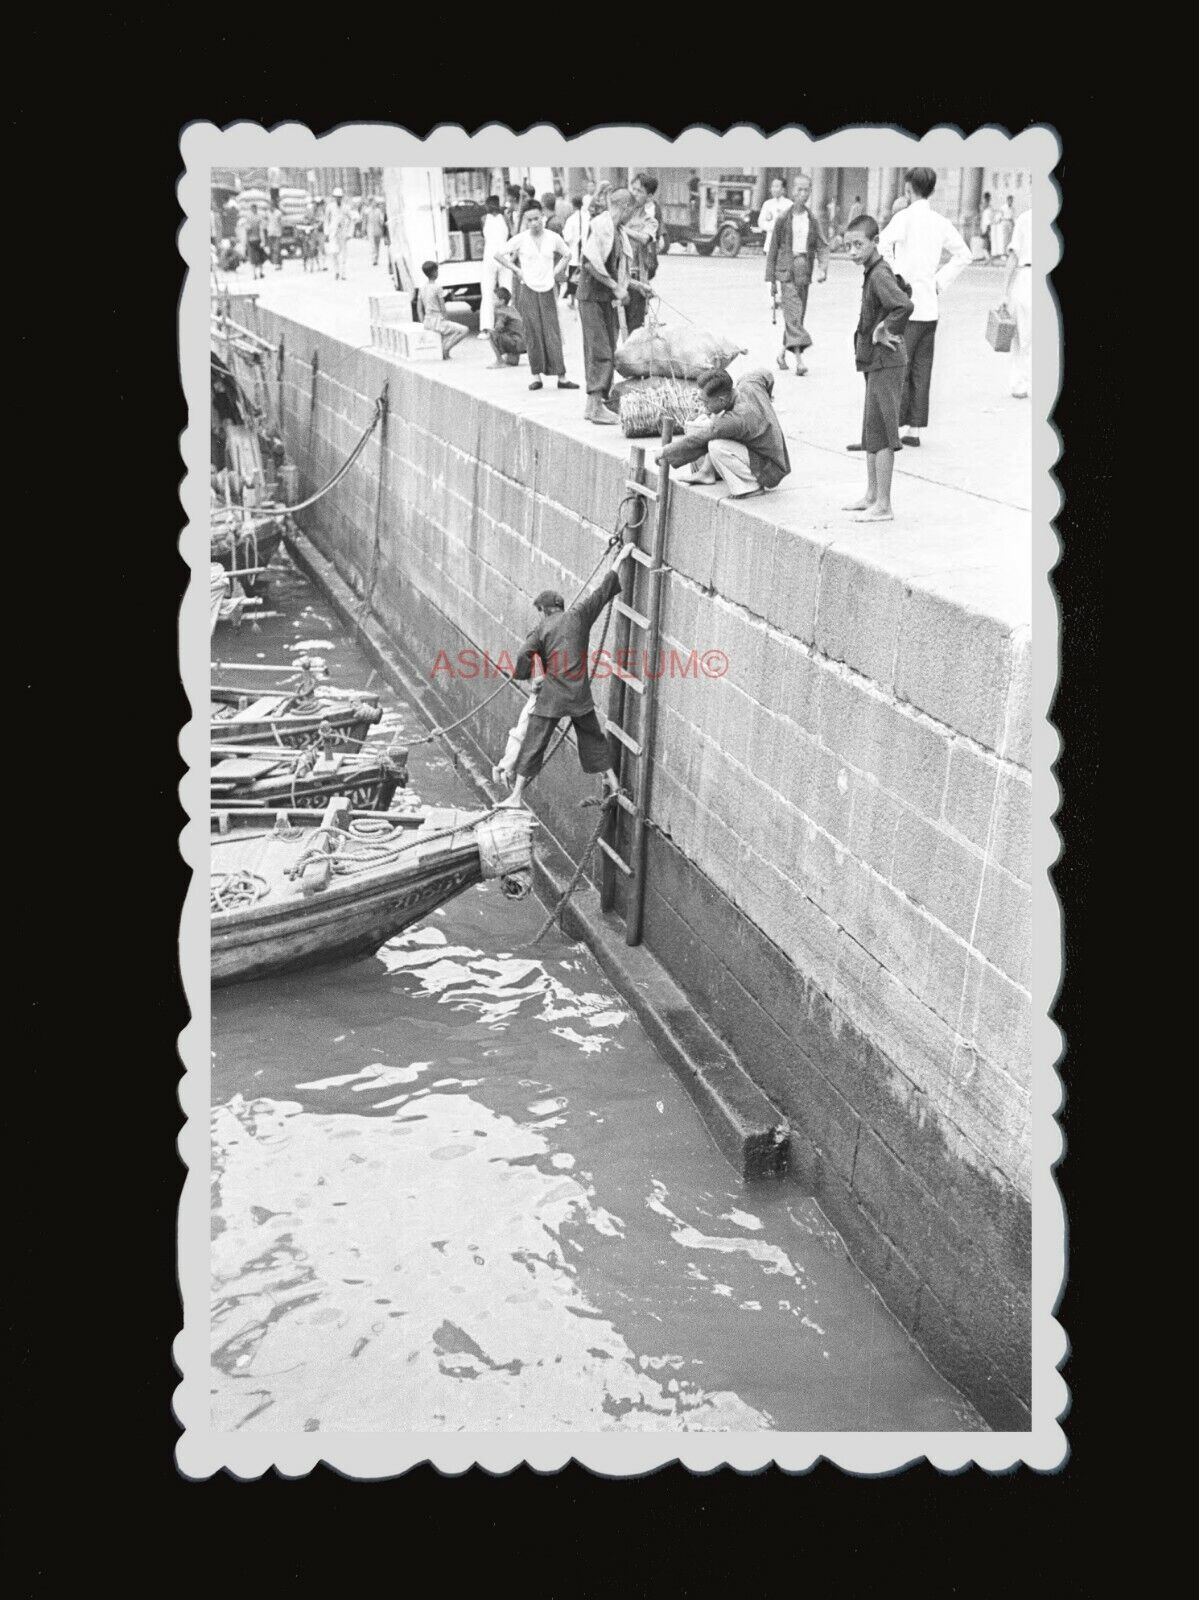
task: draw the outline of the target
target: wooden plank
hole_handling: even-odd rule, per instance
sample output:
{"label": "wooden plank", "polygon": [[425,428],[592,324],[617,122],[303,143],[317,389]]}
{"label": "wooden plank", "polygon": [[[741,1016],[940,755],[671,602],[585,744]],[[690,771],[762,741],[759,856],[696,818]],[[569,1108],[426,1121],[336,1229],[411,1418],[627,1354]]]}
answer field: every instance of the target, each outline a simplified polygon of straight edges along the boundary
{"label": "wooden plank", "polygon": [[644,695],[646,686],[643,681],[614,663],[612,669],[613,675],[621,680],[625,684],[639,694]]}
{"label": "wooden plank", "polygon": [[601,838],[597,841],[600,849],[626,877],[632,877],[632,869],[606,841]]}
{"label": "wooden plank", "polygon": [[614,600],[613,605],[615,610],[643,629],[648,629],[650,625],[649,618],[634,609],[618,598]]}
{"label": "wooden plank", "polygon": [[653,557],[638,546],[634,544],[631,551],[632,559],[644,567],[653,568]]}
{"label": "wooden plank", "polygon": [[614,736],[623,745],[635,755],[639,757],[642,753],[642,746],[634,740],[618,725],[607,718],[607,732]]}
{"label": "wooden plank", "polygon": [[658,491],[651,488],[646,484],[634,479],[626,479],[626,487],[630,490],[639,494],[652,501],[656,501],[658,497]]}

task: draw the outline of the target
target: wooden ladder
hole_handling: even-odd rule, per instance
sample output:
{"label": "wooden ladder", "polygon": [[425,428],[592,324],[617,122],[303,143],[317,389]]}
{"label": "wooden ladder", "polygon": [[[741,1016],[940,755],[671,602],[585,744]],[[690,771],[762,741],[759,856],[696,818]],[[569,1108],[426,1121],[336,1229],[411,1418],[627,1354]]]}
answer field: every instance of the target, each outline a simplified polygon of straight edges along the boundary
{"label": "wooden ladder", "polygon": [[[632,447],[625,493],[640,499],[643,515],[631,529],[632,557],[621,570],[621,596],[613,601],[616,618],[606,730],[613,745],[613,765],[623,789],[598,841],[601,852],[600,903],[605,913],[615,907],[617,874],[626,879],[626,945],[635,946],[641,943],[644,910],[648,815],[651,801],[659,674],[654,668],[660,649],[660,620],[669,511],[670,467],[657,467],[657,487],[649,485],[644,446]],[[630,641],[637,639],[631,658],[649,671],[644,678],[622,664],[630,659]],[[673,422],[664,422],[661,443],[668,444],[673,434]]]}

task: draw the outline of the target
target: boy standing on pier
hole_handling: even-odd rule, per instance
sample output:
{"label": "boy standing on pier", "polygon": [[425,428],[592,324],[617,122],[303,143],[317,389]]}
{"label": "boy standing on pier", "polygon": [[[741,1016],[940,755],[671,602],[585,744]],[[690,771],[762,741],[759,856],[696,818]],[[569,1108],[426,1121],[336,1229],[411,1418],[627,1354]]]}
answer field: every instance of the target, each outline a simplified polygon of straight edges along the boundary
{"label": "boy standing on pier", "polygon": [[857,513],[858,522],[892,521],[891,488],[895,451],[900,448],[899,421],[903,383],[908,357],[902,333],[913,309],[913,302],[901,288],[878,250],[879,226],[873,217],[861,214],[847,227],[846,245],[852,259],[864,269],[861,310],[854,340],[856,367],[864,375],[866,386],[861,445],[867,457],[867,489],[864,497],[843,509]]}
{"label": "boy standing on pier", "polygon": [[432,260],[422,263],[422,270],[428,282],[419,291],[420,309],[424,328],[438,333],[441,339],[443,360],[449,360],[452,349],[467,336],[468,330],[460,324],[452,322],[445,314],[445,304],[442,292],[437,284],[438,264]]}

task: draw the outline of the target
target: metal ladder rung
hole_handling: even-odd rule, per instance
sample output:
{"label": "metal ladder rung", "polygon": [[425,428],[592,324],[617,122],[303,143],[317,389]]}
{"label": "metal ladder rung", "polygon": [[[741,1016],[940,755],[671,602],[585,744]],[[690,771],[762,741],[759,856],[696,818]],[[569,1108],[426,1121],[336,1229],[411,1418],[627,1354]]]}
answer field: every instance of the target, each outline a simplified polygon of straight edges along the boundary
{"label": "metal ladder rung", "polygon": [[615,610],[643,629],[648,629],[650,625],[649,618],[645,616],[628,605],[621,598],[616,598],[613,603]]}
{"label": "metal ladder rung", "polygon": [[600,848],[604,853],[627,878],[633,878],[633,870],[616,851],[600,838],[597,842]]}
{"label": "metal ladder rung", "polygon": [[642,753],[642,746],[628,735],[623,729],[609,718],[605,718],[608,733],[612,734],[622,744],[636,756],[640,757]]}
{"label": "metal ladder rung", "polygon": [[644,695],[646,686],[642,680],[623,669],[619,665],[614,663],[612,669],[612,675],[633,689],[639,694]]}
{"label": "metal ladder rung", "polygon": [[636,493],[641,495],[650,500],[656,501],[659,497],[658,490],[651,488],[646,484],[630,478],[626,483],[626,487]]}

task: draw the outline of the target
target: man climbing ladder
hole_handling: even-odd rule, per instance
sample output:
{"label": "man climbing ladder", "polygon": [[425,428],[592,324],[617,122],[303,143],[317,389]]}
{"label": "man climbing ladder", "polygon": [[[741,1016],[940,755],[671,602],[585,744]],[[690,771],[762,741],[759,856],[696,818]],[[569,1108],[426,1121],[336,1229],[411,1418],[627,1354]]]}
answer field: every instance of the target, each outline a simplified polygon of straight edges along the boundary
{"label": "man climbing ladder", "polygon": [[542,591],[533,602],[540,619],[529,635],[518,658],[513,676],[517,680],[531,679],[535,659],[540,661],[544,676],[515,767],[515,786],[503,805],[519,806],[527,782],[541,770],[551,738],[562,717],[569,717],[575,729],[581,766],[585,773],[602,773],[610,794],[619,791],[619,781],[613,769],[608,743],[593,704],[588,658],[591,629],[608,603],[620,593],[620,565],[631,553],[633,545],[624,542],[611,569],[598,586],[567,609],[562,596],[554,590]]}

